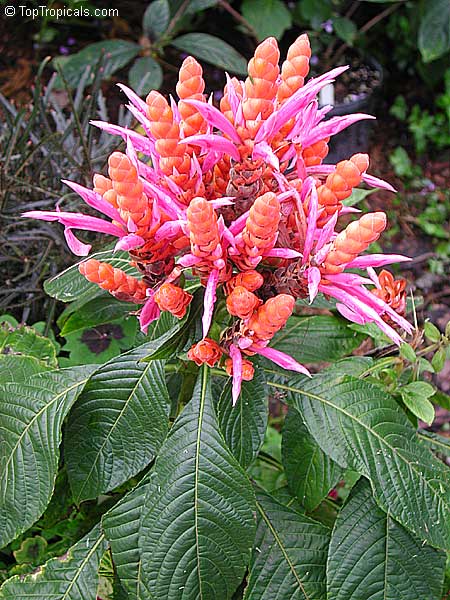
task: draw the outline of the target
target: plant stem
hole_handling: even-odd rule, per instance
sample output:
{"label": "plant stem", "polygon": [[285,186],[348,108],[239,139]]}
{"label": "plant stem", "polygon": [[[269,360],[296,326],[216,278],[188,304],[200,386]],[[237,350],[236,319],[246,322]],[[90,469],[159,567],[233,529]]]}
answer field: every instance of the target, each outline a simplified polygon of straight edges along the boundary
{"label": "plant stem", "polygon": [[252,37],[258,42],[258,38],[257,34],[255,30],[249,22],[237,11],[225,0],[219,0],[218,4],[232,16],[233,18],[244,26]]}

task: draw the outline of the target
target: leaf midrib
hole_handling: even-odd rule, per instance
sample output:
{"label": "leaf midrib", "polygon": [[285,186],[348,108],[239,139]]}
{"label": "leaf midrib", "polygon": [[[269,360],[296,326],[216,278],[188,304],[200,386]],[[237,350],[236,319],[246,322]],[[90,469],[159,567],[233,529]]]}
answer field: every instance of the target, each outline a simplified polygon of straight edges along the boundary
{"label": "leaf midrib", "polygon": [[141,382],[149,369],[153,363],[147,363],[147,365],[138,378],[135,384],[129,394],[122,408],[119,412],[109,431],[97,453],[90,470],[88,474],[84,479],[82,487],[77,495],[77,499],[80,500],[84,489],[91,476],[95,466],[107,442],[112,434],[123,414],[129,403],[134,396],[136,392],[138,386]]}
{"label": "leaf midrib", "polygon": [[51,401],[43,406],[33,417],[23,430],[16,442],[4,467],[4,471],[5,473],[17,449],[24,436],[29,430],[39,416],[44,412],[51,407],[51,405],[77,387],[83,385],[88,381],[89,377],[87,377],[83,380],[79,381],[73,385],[67,388],[62,392],[53,397]]}
{"label": "leaf midrib", "polygon": [[200,570],[200,556],[199,547],[198,524],[198,499],[199,477],[199,465],[200,455],[201,435],[204,412],[207,387],[207,376],[206,365],[204,365],[202,372],[202,383],[197,431],[195,469],[194,492],[194,526],[196,546],[197,569],[199,585],[199,596],[200,600],[203,600],[202,580]]}
{"label": "leaf midrib", "polygon": [[307,594],[305,590],[301,580],[283,544],[276,531],[272,525],[269,518],[264,511],[262,507],[258,501],[256,501],[256,505],[263,519],[268,527],[281,551],[304,596],[305,600],[310,600],[310,598]]}
{"label": "leaf midrib", "polygon": [[68,596],[68,595],[72,588],[75,582],[81,574],[86,564],[90,559],[97,549],[97,548],[104,539],[104,534],[101,534],[97,541],[85,557],[82,562],[80,566],[75,573],[74,576],[70,582],[70,584],[63,596],[62,595],[61,600],[65,600]]}

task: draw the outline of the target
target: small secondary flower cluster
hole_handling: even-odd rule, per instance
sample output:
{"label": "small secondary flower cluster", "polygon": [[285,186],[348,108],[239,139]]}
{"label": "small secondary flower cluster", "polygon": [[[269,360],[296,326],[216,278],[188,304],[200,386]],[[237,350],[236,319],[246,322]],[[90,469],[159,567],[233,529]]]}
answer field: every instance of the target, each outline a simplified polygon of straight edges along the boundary
{"label": "small secondary flower cluster", "polygon": [[[368,174],[369,156],[360,153],[335,165],[323,165],[330,137],[358,120],[372,118],[364,114],[324,119],[332,107],[318,106],[317,93],[348,67],[337,68],[305,84],[311,53],[308,37],[302,34],[290,47],[285,61],[279,66],[280,53],[275,38],[269,38],[259,45],[248,65],[248,78],[244,81],[228,77],[219,110],[205,97],[201,66],[190,56],[181,65],[177,87],[178,103],[152,90],[144,101],[124,85],[120,86],[129,99],[128,107],[141,126],[144,133],[103,122],[92,124],[127,141],[126,153],[114,152],[109,159],[108,177],[95,174],[93,191],[72,182],[65,182],[89,204],[111,220],[64,212],[28,212],[26,216],[63,223],[68,244],[76,255],[86,256],[91,248],[74,237],[73,229],[93,230],[118,237],[116,249],[126,250],[142,276],[140,280],[96,259],[88,259],[78,266],[82,275],[120,299],[143,305],[138,316],[143,330],[165,310],[182,319],[193,296],[182,288],[182,273],[188,269],[198,276],[204,288],[203,337],[187,354],[196,364],[223,365],[233,378],[233,398],[236,402],[242,381],[253,377],[253,366],[248,357],[259,353],[285,368],[308,374],[307,369],[285,354],[267,346],[272,338],[286,323],[298,298],[310,298],[311,303],[319,292],[337,300],[337,311],[355,323],[375,322],[396,344],[403,341],[394,327],[412,330],[404,317],[404,285],[396,284],[388,272],[380,279],[373,268],[408,259],[400,255],[362,254],[387,226],[384,212],[367,213],[337,233],[335,228],[340,215],[357,211],[342,204],[361,182],[393,191],[390,185]],[[208,337],[218,291],[224,294],[231,323],[216,341]],[[355,268],[365,268],[367,276],[353,273]]]}

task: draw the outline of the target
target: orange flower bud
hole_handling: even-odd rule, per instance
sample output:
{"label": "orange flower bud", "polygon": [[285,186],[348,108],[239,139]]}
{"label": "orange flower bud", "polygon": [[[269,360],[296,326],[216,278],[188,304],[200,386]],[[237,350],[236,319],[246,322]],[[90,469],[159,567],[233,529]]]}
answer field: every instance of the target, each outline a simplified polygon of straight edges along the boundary
{"label": "orange flower bud", "polygon": [[219,345],[213,340],[207,337],[192,346],[188,353],[188,359],[194,361],[199,366],[204,363],[207,363],[212,368],[220,359],[223,353],[223,352]]}
{"label": "orange flower bud", "polygon": [[319,220],[318,224],[323,225],[334,213],[340,209],[342,200],[350,196],[353,188],[360,184],[363,176],[369,165],[368,155],[364,154],[356,154],[349,159],[338,163],[334,172],[329,174],[324,184],[317,188],[319,204],[326,209]]}
{"label": "orange flower bud", "polygon": [[80,273],[90,281],[98,285],[120,300],[141,304],[145,301],[147,288],[144,282],[126,274],[125,272],[107,263],[104,263],[95,259],[90,259],[81,263],[78,268]]}
{"label": "orange flower bud", "polygon": [[250,319],[246,327],[247,330],[254,335],[255,341],[260,340],[266,341],[271,339],[278,331],[284,327],[288,319],[291,315],[295,304],[295,300],[293,296],[286,294],[280,294],[271,298],[256,311]]}
{"label": "orange flower bud", "polygon": [[280,222],[280,204],[276,195],[272,192],[268,192],[257,198],[250,209],[245,228],[242,233],[242,244],[240,245],[241,255],[234,260],[242,269],[251,268],[257,264],[259,257],[262,257],[265,252],[273,248],[277,239],[279,220]]}
{"label": "orange flower bud", "polygon": [[305,78],[309,70],[309,60],[311,56],[311,50],[309,40],[307,34],[301,34],[289,48],[286,60],[283,63],[281,73],[281,83],[277,93],[277,97],[280,104],[303,86]]}
{"label": "orange flower bud", "polygon": [[[250,360],[242,359],[242,379],[245,381],[249,381],[253,379],[254,375],[254,367]],[[228,375],[231,376],[233,375],[233,368],[232,359],[228,358],[225,362],[225,368]]]}
{"label": "orange flower bud", "polygon": [[256,308],[262,304],[262,301],[254,294],[242,286],[236,286],[227,298],[226,303],[227,309],[230,314],[245,320],[251,316]]}
{"label": "orange flower bud", "polygon": [[201,258],[214,260],[218,258],[216,254],[220,248],[220,240],[217,220],[217,216],[213,207],[205,198],[197,197],[191,201],[187,210],[187,222],[190,235],[191,247],[191,251],[193,255]]}
{"label": "orange flower bud", "polygon": [[256,133],[262,121],[256,121],[257,117],[261,115],[262,120],[267,119],[274,110],[274,99],[276,95],[277,86],[275,85],[279,75],[279,68],[278,63],[280,55],[277,42],[275,38],[271,37],[265,40],[256,48],[254,56],[249,62],[248,67],[248,72],[249,76],[245,82],[246,98],[243,103],[243,115],[247,122],[247,127],[252,134]]}
{"label": "orange flower bud", "polygon": [[365,250],[370,244],[378,239],[381,233],[385,228],[387,223],[385,213],[381,212],[364,214],[360,219],[352,222],[341,232],[337,236],[334,241],[331,249],[324,263],[324,271],[330,273],[338,273],[343,271],[347,263],[351,262],[359,254]]}
{"label": "orange flower bud", "polygon": [[262,286],[264,282],[264,278],[260,273],[252,269],[238,274],[230,279],[224,286],[224,291],[226,295],[230,295],[235,287],[241,286],[251,292],[258,290]]}
{"label": "orange flower bud", "polygon": [[204,101],[204,97],[203,92],[205,87],[205,83],[202,76],[202,67],[191,55],[184,60],[179,72],[179,79],[176,88],[177,93],[180,99],[178,107],[182,120],[181,126],[186,137],[206,131],[206,124],[203,118],[197,110],[182,100],[187,99],[191,99]]}
{"label": "orange flower bud", "polygon": [[169,312],[180,319],[185,316],[187,307],[192,299],[192,295],[186,292],[181,288],[171,283],[163,283],[157,291],[155,292],[154,299],[161,310]]}

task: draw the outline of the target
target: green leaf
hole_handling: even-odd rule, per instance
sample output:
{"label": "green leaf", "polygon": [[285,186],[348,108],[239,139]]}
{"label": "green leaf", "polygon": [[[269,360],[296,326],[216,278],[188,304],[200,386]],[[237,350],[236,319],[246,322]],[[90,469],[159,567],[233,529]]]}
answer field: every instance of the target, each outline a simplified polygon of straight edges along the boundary
{"label": "green leaf", "polygon": [[199,33],[189,33],[178,37],[170,43],[180,50],[181,50],[216,66],[237,74],[247,74],[247,60],[231,46],[219,38],[209,34]]}
{"label": "green leaf", "polygon": [[0,508],[0,547],[4,546],[35,522],[44,511],[52,495],[58,464],[62,422],[92,372],[92,368],[86,366],[63,370],[40,373],[31,377],[27,382],[17,383],[7,383],[0,387],[0,437],[1,441],[0,464],[0,496],[2,500]]}
{"label": "green leaf", "polygon": [[254,380],[242,382],[241,394],[235,406],[232,405],[231,384],[230,379],[226,384],[219,401],[217,409],[220,428],[229,448],[241,465],[245,469],[253,462],[264,441],[265,432],[267,427],[268,409],[268,395],[264,377],[256,366]]}
{"label": "green leaf", "polygon": [[419,439],[425,444],[427,445],[434,451],[444,455],[450,457],[450,438],[431,432],[425,430],[421,430],[418,434]]}
{"label": "green leaf", "polygon": [[426,338],[432,342],[436,343],[440,341],[441,337],[441,333],[437,327],[432,323],[430,321],[426,321],[424,325],[424,333]]}
{"label": "green leaf", "polygon": [[371,194],[379,190],[379,188],[363,189],[358,188],[354,188],[350,196],[341,202],[346,206],[354,206],[358,204]]}
{"label": "green leaf", "polygon": [[[79,273],[78,268],[79,263],[71,266],[57,275],[49,279],[44,282],[44,289],[48,295],[64,302],[71,302],[77,300],[86,302],[105,292],[97,285],[88,281],[84,276]],[[105,262],[115,267],[124,270],[127,274],[136,275],[137,273],[136,269],[130,264],[130,260],[128,252],[120,252],[114,253],[113,249],[109,249],[92,254],[89,258]]]}
{"label": "green leaf", "polygon": [[315,29],[320,28],[321,23],[331,18],[333,14],[332,7],[330,0],[299,0],[295,10],[299,17],[300,21],[306,20]]}
{"label": "green leaf", "polygon": [[36,333],[36,331],[30,327],[22,326],[12,330],[7,324],[0,326],[0,355],[24,355],[37,358],[41,362],[50,367],[57,367],[56,351],[53,343],[47,338]]}
{"label": "green leaf", "polygon": [[446,353],[445,348],[441,347],[435,353],[431,361],[432,369],[433,367],[434,372],[438,373],[444,368],[446,359]]}
{"label": "green leaf", "polygon": [[154,40],[158,40],[166,31],[170,20],[170,8],[168,0],[155,0],[150,3],[145,12],[143,17],[142,26],[144,34]]}
{"label": "green leaf", "polygon": [[347,18],[338,16],[338,17],[333,18],[333,26],[337,36],[349,45],[352,46],[357,34],[357,28],[354,22]]}
{"label": "green leaf", "polygon": [[26,382],[29,378],[38,373],[52,369],[50,367],[36,358],[31,356],[11,354],[0,354],[0,386],[8,382],[17,383]]}
{"label": "green leaf", "polygon": [[60,335],[65,338],[67,335],[120,319],[128,315],[136,306],[128,302],[123,302],[118,300],[112,296],[108,296],[96,298],[86,303],[78,310],[70,315],[62,327]]}
{"label": "green leaf", "polygon": [[146,597],[165,598],[180,598],[180,589],[185,598],[218,598],[226,600],[232,596],[243,577],[249,558],[255,530],[253,517],[254,497],[252,488],[244,472],[228,449],[220,433],[211,395],[208,368],[201,368],[192,399],[177,419],[156,460],[153,472],[152,491],[147,498],[140,539],[142,558],[142,577],[148,593]]}
{"label": "green leaf", "polygon": [[184,14],[187,15],[194,14],[202,10],[216,6],[219,0],[190,0]]}
{"label": "green leaf", "polygon": [[8,600],[95,600],[96,596],[98,575],[97,574],[99,563],[107,547],[106,541],[98,525],[76,544],[70,548],[66,554],[61,557],[51,559],[36,572],[25,576],[16,575],[4,583],[0,590],[0,599]]}
{"label": "green leaf", "polygon": [[324,372],[308,380],[304,377],[292,376],[286,385],[268,382],[270,386],[286,393],[288,402],[301,411],[303,419],[310,432],[324,451],[341,466],[353,469],[370,480],[377,503],[407,528],[437,547],[450,548],[450,471],[417,441],[414,429],[393,398],[374,385],[348,376],[340,376]]}
{"label": "green leaf", "polygon": [[250,24],[256,32],[260,41],[270,36],[275,36],[279,41],[286,29],[290,28],[292,24],[292,17],[289,10],[281,0],[244,0],[241,6],[241,11],[242,15]]}
{"label": "green leaf", "polygon": [[417,359],[416,353],[415,352],[413,348],[409,344],[405,343],[403,343],[400,348],[400,355],[407,360],[412,363],[414,363]]}
{"label": "green leaf", "polygon": [[102,517],[102,526],[111,545],[115,567],[121,582],[126,590],[130,600],[139,600],[141,588],[141,559],[139,545],[139,538],[141,523],[146,496],[150,488],[150,476],[146,477]]}
{"label": "green leaf", "polygon": [[445,564],[445,553],[434,549],[424,544],[379,508],[373,499],[368,481],[362,479],[355,487],[345,505],[338,515],[331,538],[327,567],[328,595],[334,600],[401,600],[440,600]]}
{"label": "green leaf", "polygon": [[399,388],[399,392],[401,395],[404,403],[415,416],[429,424],[433,422],[435,415],[433,404],[427,399],[435,394],[435,389],[431,384],[424,382],[412,382],[405,386]]}
{"label": "green leaf", "polygon": [[139,57],[134,63],[129,72],[129,83],[131,88],[140,96],[146,95],[152,90],[158,90],[162,84],[163,78],[163,72],[159,63],[151,57]]}
{"label": "green leaf", "polygon": [[349,328],[345,320],[334,316],[321,316],[302,317],[294,316],[289,319],[285,328],[275,336],[272,344],[275,348],[288,354],[301,363],[310,363],[337,360],[349,354],[360,345],[363,339],[361,335]]}
{"label": "green leaf", "polygon": [[[65,80],[70,88],[76,89],[80,83],[81,77],[88,68],[91,72],[85,81],[85,85],[89,85],[94,79],[95,67],[103,53],[104,57],[102,64],[102,78],[107,79],[114,73],[123,67],[140,53],[140,46],[132,42],[121,40],[107,40],[90,44],[77,53],[66,57],[58,57],[53,60],[53,63],[61,68]],[[58,74],[54,85],[55,89],[64,87],[63,81]]]}
{"label": "green leaf", "polygon": [[273,600],[274,598],[294,600],[326,600],[326,582],[325,571],[330,531],[319,523],[283,505],[266,493],[257,493],[258,522],[256,537],[249,570],[248,584],[244,598],[248,600]]}
{"label": "green leaf", "polygon": [[429,0],[425,6],[425,13],[420,23],[418,35],[418,45],[424,62],[430,62],[442,56],[450,50],[450,3],[446,0]]}
{"label": "green leaf", "polygon": [[138,362],[148,353],[147,346],[143,345],[110,361],[98,369],[89,380],[70,415],[64,448],[70,484],[77,503],[96,497],[113,489],[135,475],[152,461],[167,434],[169,399],[165,383],[164,366],[160,361],[145,363]]}
{"label": "green leaf", "polygon": [[297,497],[308,512],[313,511],[328,494],[341,478],[343,471],[330,457],[326,455],[308,431],[299,412],[292,408],[288,412],[283,429],[282,457],[289,488],[293,494]]}

